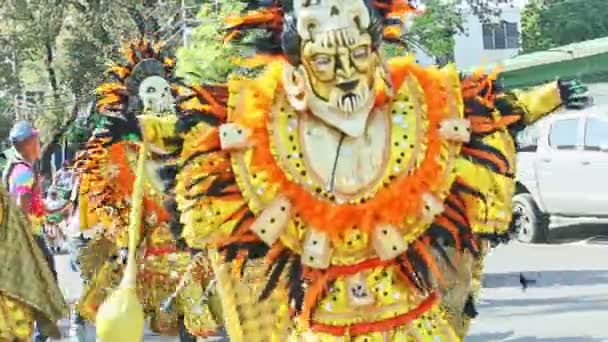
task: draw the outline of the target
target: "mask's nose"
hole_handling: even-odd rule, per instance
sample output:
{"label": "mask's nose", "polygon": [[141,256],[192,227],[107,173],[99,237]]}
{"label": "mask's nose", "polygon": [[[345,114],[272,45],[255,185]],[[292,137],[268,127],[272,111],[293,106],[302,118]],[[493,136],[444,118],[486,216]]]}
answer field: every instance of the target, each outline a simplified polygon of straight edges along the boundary
{"label": "mask's nose", "polygon": [[346,93],[351,92],[358,86],[359,80],[354,80],[350,81],[342,82],[336,85],[339,89]]}

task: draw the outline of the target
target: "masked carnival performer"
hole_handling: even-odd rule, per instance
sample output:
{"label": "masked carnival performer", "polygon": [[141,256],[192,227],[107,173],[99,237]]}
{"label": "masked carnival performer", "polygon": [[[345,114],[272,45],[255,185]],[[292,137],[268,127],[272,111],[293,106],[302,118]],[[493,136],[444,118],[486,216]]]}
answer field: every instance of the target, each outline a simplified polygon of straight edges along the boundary
{"label": "masked carnival performer", "polygon": [[[165,187],[158,175],[164,164],[176,155],[175,142],[171,139],[174,133],[176,98],[182,94],[179,83],[173,74],[175,60],[161,51],[161,46],[145,40],[139,40],[128,45],[126,51],[127,63],[111,65],[109,72],[112,79],[98,88],[98,108],[109,122],[108,127],[97,131],[87,144],[87,148],[79,157],[77,163],[81,180],[80,189],[81,226],[88,227],[95,223],[86,220],[101,221],[105,232],[88,246],[81,259],[80,265],[84,273],[93,273],[91,281],[79,303],[80,314],[90,321],[94,321],[99,307],[110,290],[118,285],[124,268],[128,242],[127,228],[131,197],[136,176],[135,166],[142,143],[147,144],[145,194],[143,201],[143,221],[138,248],[138,295],[147,317],[151,319],[151,329],[163,335],[176,335],[184,315],[189,323],[187,327],[194,335],[206,335],[215,330],[216,324],[205,306],[198,305],[195,298],[178,299],[179,307],[169,312],[161,311],[161,302],[172,294],[191,260],[190,252],[179,249],[169,227],[170,215],[164,207]],[[183,339],[194,338],[183,329],[181,333]]]}
{"label": "masked carnival performer", "polygon": [[571,98],[571,84],[557,81],[526,92],[508,92],[495,88],[495,75],[475,74],[461,79],[454,67],[424,68],[408,57],[385,60],[380,52],[382,40],[399,41],[402,18],[415,9],[405,1],[290,0],[249,6],[247,14],[229,19],[231,39],[239,39],[247,29],[266,29],[269,38],[257,41],[268,65],[258,78],[233,77],[228,81],[229,99],[226,107],[213,96],[218,90],[200,91],[199,104],[180,118],[183,145],[175,179],[175,193],[186,242],[194,249],[213,248],[210,252],[226,329],[232,341],[458,341],[467,331],[454,325],[471,310],[473,260],[483,253],[481,241],[505,235],[511,218],[515,153],[512,132],[538,119]]}

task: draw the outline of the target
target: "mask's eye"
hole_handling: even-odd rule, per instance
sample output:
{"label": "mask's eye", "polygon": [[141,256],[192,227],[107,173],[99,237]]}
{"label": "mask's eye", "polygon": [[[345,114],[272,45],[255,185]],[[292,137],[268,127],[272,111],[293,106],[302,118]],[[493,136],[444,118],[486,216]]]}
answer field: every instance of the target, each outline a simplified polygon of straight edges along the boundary
{"label": "mask's eye", "polygon": [[318,54],[313,57],[313,61],[317,67],[321,68],[325,68],[329,66],[331,64],[332,60],[331,56],[324,54]]}
{"label": "mask's eye", "polygon": [[148,92],[146,93],[152,93],[156,92],[156,88],[152,86],[151,86],[149,87],[148,87],[146,91]]}
{"label": "mask's eye", "polygon": [[354,59],[364,59],[368,57],[369,55],[369,48],[366,46],[361,46],[354,49],[351,54]]}

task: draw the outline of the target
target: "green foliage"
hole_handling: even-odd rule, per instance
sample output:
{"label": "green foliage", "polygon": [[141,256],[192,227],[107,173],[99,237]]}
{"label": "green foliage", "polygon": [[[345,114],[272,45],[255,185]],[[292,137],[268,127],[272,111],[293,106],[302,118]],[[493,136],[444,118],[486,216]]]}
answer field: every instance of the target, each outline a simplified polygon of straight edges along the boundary
{"label": "green foliage", "polygon": [[7,100],[0,98],[0,149],[4,149],[8,147],[8,143],[7,143],[10,130],[13,124],[11,107]]}
{"label": "green foliage", "polygon": [[[238,12],[243,9],[245,2],[236,0],[223,0],[218,14],[213,5],[203,5],[198,16],[202,23],[193,31],[191,46],[178,50],[178,74],[190,81],[199,82],[203,81],[218,82],[224,81],[229,74],[236,71],[241,71],[232,62],[233,58],[247,55],[251,53],[244,45],[227,44],[223,43],[224,35],[223,29],[226,16]],[[416,47],[431,55],[445,59],[450,59],[453,53],[454,45],[454,34],[464,32],[463,25],[463,17],[459,6],[465,2],[470,5],[474,14],[485,19],[498,13],[493,6],[494,1],[464,0],[456,1],[428,0],[425,3],[427,10],[425,14],[415,18],[410,32],[406,33],[404,38],[410,50]],[[389,56],[403,55],[407,53],[407,49],[391,44],[384,44],[384,53]],[[249,38],[254,38],[255,34]]]}
{"label": "green foliage", "polygon": [[577,42],[608,36],[608,1],[602,0],[533,0],[526,7],[522,14],[522,45],[524,52],[530,52],[542,50]]}
{"label": "green foliage", "polygon": [[245,55],[247,49],[243,46],[224,42],[224,33],[223,29],[226,17],[239,12],[245,7],[245,3],[240,1],[222,1],[218,12],[213,4],[204,4],[198,14],[201,24],[192,32],[190,46],[177,49],[177,74],[192,82],[222,82],[226,80],[227,76],[237,69],[233,59]]}
{"label": "green foliage", "polygon": [[45,101],[34,110],[36,123],[40,127],[42,143],[47,143],[66,132],[81,107],[87,106],[94,98],[95,88],[104,77],[104,71],[108,63],[122,58],[120,48],[125,41],[144,35],[150,36],[174,17],[181,2],[171,1],[161,7],[156,1],[126,0],[41,0],[31,1],[15,0],[11,1],[0,1],[0,62],[0,95],[10,100],[16,95],[29,90],[45,92]]}
{"label": "green foliage", "polygon": [[409,44],[418,47],[433,56],[445,58],[449,58],[453,54],[454,48],[454,35],[458,33],[464,33],[463,25],[464,21],[461,10],[456,6],[454,2],[448,2],[441,0],[429,0],[425,2],[428,9],[423,15],[415,17],[411,31],[407,35]]}

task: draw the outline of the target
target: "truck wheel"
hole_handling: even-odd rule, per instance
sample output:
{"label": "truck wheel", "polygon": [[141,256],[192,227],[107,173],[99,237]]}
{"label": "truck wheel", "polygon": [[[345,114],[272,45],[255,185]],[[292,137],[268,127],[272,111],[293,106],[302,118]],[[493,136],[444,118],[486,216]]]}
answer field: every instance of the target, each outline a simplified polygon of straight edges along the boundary
{"label": "truck wheel", "polygon": [[533,197],[530,194],[524,193],[513,196],[513,228],[516,238],[520,241],[526,243],[542,243],[547,241],[548,229],[548,222],[535,204]]}

